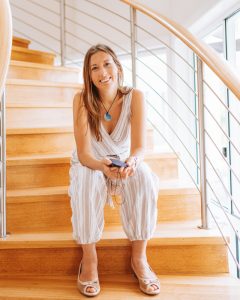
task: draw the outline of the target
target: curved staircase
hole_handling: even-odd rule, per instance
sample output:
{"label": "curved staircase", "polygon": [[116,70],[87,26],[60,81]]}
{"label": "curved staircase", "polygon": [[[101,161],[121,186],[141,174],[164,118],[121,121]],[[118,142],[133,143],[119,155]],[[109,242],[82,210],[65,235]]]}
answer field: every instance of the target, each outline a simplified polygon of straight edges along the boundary
{"label": "curved staircase", "polygon": [[[4,240],[0,240],[0,299],[56,299],[86,299],[77,292],[76,279],[79,263],[81,259],[81,248],[72,240],[71,229],[71,211],[67,188],[69,182],[68,173],[71,150],[74,146],[71,109],[73,96],[81,87],[78,81],[79,70],[54,66],[54,55],[28,49],[30,41],[15,38],[7,84],[7,219],[8,237]],[[183,183],[178,177],[178,161],[174,154],[153,154],[151,129],[148,129],[148,143],[149,147],[146,161],[161,178],[161,188],[158,199],[158,223],[154,238],[149,241],[148,256],[150,264],[158,274],[162,284],[162,292],[154,299],[187,299],[191,300],[206,299],[238,299],[240,295],[239,280],[229,277],[227,248],[218,231],[214,229],[208,230],[199,229],[200,219],[200,201],[198,191],[193,187]],[[122,230],[119,215],[119,208],[116,203],[115,208],[105,207],[105,229],[102,239],[97,245],[99,261],[99,273],[102,291],[97,299],[149,299],[139,291],[137,282],[132,273],[130,266],[130,243]]]}

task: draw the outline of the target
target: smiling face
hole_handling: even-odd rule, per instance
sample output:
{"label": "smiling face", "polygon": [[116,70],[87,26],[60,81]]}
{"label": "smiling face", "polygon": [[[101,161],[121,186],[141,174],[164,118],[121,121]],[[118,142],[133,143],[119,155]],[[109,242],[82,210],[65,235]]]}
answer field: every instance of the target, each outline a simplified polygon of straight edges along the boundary
{"label": "smiling face", "polygon": [[92,82],[99,91],[110,88],[117,88],[118,86],[118,81],[119,71],[117,66],[114,61],[112,56],[109,54],[103,51],[99,51],[97,52],[91,56],[90,63],[90,70],[91,78]]}

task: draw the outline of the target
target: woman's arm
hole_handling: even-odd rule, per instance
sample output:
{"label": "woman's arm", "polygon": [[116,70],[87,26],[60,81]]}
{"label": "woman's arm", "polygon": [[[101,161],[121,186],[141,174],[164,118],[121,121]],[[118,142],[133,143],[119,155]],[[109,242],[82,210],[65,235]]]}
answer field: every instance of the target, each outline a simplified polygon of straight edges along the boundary
{"label": "woman's arm", "polygon": [[91,147],[91,134],[90,129],[88,124],[87,111],[84,105],[83,99],[82,98],[82,94],[78,93],[74,96],[73,103],[73,111],[74,131],[74,135],[76,143],[77,149],[78,158],[82,165],[86,166],[92,169],[99,170],[103,171],[103,166],[101,161],[94,158],[92,154]]}
{"label": "woman's arm", "polygon": [[134,89],[132,93],[131,112],[131,142],[130,157],[132,156],[137,157],[142,159],[144,156],[145,147],[146,129],[146,112],[144,96],[143,92],[139,90]]}
{"label": "woman's arm", "polygon": [[131,112],[131,143],[130,156],[126,161],[130,167],[125,168],[121,168],[121,172],[122,178],[126,178],[133,175],[137,165],[139,161],[143,159],[144,155],[145,148],[146,126],[146,110],[145,106],[144,95],[141,91],[134,89],[132,93]]}

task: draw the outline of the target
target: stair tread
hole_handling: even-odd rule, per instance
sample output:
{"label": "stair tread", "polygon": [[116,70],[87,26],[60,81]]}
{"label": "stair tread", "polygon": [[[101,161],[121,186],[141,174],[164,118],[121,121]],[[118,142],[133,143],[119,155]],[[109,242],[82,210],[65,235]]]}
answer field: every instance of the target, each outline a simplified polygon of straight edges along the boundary
{"label": "stair tread", "polygon": [[13,36],[12,41],[13,39],[13,44],[14,42],[14,41],[21,42],[21,43],[29,45],[31,42],[31,41],[25,38]]}
{"label": "stair tread", "polygon": [[66,72],[74,72],[78,73],[82,70],[80,68],[74,67],[55,66],[52,66],[47,64],[43,64],[31,62],[19,61],[15,60],[11,60],[10,64],[10,68],[12,66],[19,66],[29,68],[41,69],[48,70],[60,70]]}
{"label": "stair tread", "polygon": [[12,51],[23,52],[23,53],[34,54],[42,55],[47,56],[56,57],[56,54],[48,52],[36,50],[23,47],[17,46],[12,46]]}
{"label": "stair tread", "polygon": [[[43,103],[44,102],[34,101],[30,103],[28,102],[24,102],[24,100],[20,102],[18,101],[9,101],[6,103],[6,107],[9,108],[43,108],[41,109],[48,108],[71,108],[72,110],[72,101],[64,101],[54,102],[50,100],[50,101]],[[30,123],[29,125],[31,125]]]}
{"label": "stair tread", "polygon": [[[204,275],[185,276],[167,275],[158,275],[161,282],[161,293],[153,298],[155,299],[163,299],[167,300],[182,299],[200,300],[201,299],[216,300],[239,299],[240,291],[239,280],[224,274],[215,274],[210,276]],[[80,295],[76,286],[76,276],[29,276],[21,275],[9,276],[5,275],[0,277],[1,282],[0,293],[0,299],[14,299],[63,300],[85,299],[85,297]],[[96,297],[99,299],[109,299],[122,300],[127,298],[132,299],[149,299],[149,296],[145,296],[139,291],[137,279],[131,274],[125,274],[123,275],[100,275],[101,293]]]}
{"label": "stair tread", "polygon": [[79,83],[60,82],[56,82],[40,80],[19,79],[7,79],[6,81],[6,85],[13,85],[32,86],[40,86],[55,87],[59,87],[76,88],[82,88],[83,85]]}
{"label": "stair tread", "polygon": [[[50,195],[55,195],[66,194],[68,190],[68,186],[56,186],[54,187],[47,187],[33,188],[25,189],[7,190],[7,197],[18,197],[20,196],[25,197],[29,196]],[[190,194],[199,194],[199,191],[194,187],[185,186],[184,184],[180,187],[180,183],[176,183],[176,185],[172,184],[170,189],[170,187],[166,180],[165,182],[161,182],[161,187],[159,191],[160,196],[161,195],[172,195],[179,194],[180,191],[183,195]]]}
{"label": "stair tread", "polygon": [[29,124],[29,127],[18,127],[20,128],[12,127],[14,128],[9,127],[6,129],[6,133],[7,135],[14,134],[29,134],[46,133],[60,133],[69,132],[73,132],[73,127],[72,125],[60,126],[55,126],[37,127],[32,127],[32,124]]}
{"label": "stair tread", "polygon": [[[10,134],[29,134],[34,133],[32,134],[39,133],[46,133],[65,132],[73,132],[73,125],[71,124],[63,126],[59,126],[33,127],[32,124],[29,124],[29,127],[8,127],[6,130],[7,135]],[[151,130],[150,128],[149,130]]]}
{"label": "stair tread", "polygon": [[[31,162],[32,163],[43,163],[47,161],[49,163],[59,162],[63,162],[69,160],[71,156],[72,152],[71,150],[70,152],[62,153],[39,154],[31,154],[27,155],[13,156],[7,157],[8,166],[9,165],[16,165],[23,164]],[[168,154],[164,153],[163,156],[161,152],[157,154],[156,153],[154,157],[155,159],[160,158],[166,158]],[[146,154],[145,159],[146,160],[148,160],[148,156],[152,154]],[[170,154],[169,153],[170,157],[172,156],[171,152]]]}
{"label": "stair tread", "polygon": [[71,152],[66,152],[68,153],[61,153],[41,154],[35,154],[27,155],[15,156],[7,157],[7,165],[9,166],[16,165],[20,165],[39,164],[45,163],[49,164],[70,162]]}
{"label": "stair tread", "polygon": [[[187,245],[212,244],[214,245],[219,244],[223,246],[224,242],[221,235],[217,229],[202,230],[197,227],[200,223],[200,221],[196,221],[173,222],[168,222],[157,224],[156,230],[153,238],[148,243],[149,246],[168,245]],[[10,235],[8,235],[6,239],[0,239],[0,249],[23,248],[34,248],[73,247],[79,247],[72,238],[72,232],[63,231],[53,232],[28,233],[17,233]],[[130,246],[131,242],[127,238],[121,226],[111,226],[113,225],[104,227],[102,239],[98,242],[97,247]],[[175,231],[177,227],[179,231]]]}

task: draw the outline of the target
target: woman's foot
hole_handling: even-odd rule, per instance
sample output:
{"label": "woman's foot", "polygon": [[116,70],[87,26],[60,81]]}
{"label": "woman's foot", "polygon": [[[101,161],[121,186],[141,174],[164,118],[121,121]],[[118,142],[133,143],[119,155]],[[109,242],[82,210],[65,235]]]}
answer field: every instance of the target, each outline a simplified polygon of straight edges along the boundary
{"label": "woman's foot", "polygon": [[160,283],[158,278],[154,272],[153,272],[148,263],[146,257],[140,258],[136,258],[132,257],[131,265],[134,272],[139,281],[140,288],[144,293],[151,294],[158,294],[160,291]]}
{"label": "woman's foot", "polygon": [[[89,260],[88,258],[83,258],[83,260],[81,262],[81,269],[79,273],[79,280],[82,282],[98,281],[98,280],[97,259],[92,258],[92,259]],[[89,285],[86,289],[86,292],[95,294],[96,292],[96,287],[90,286]]]}

